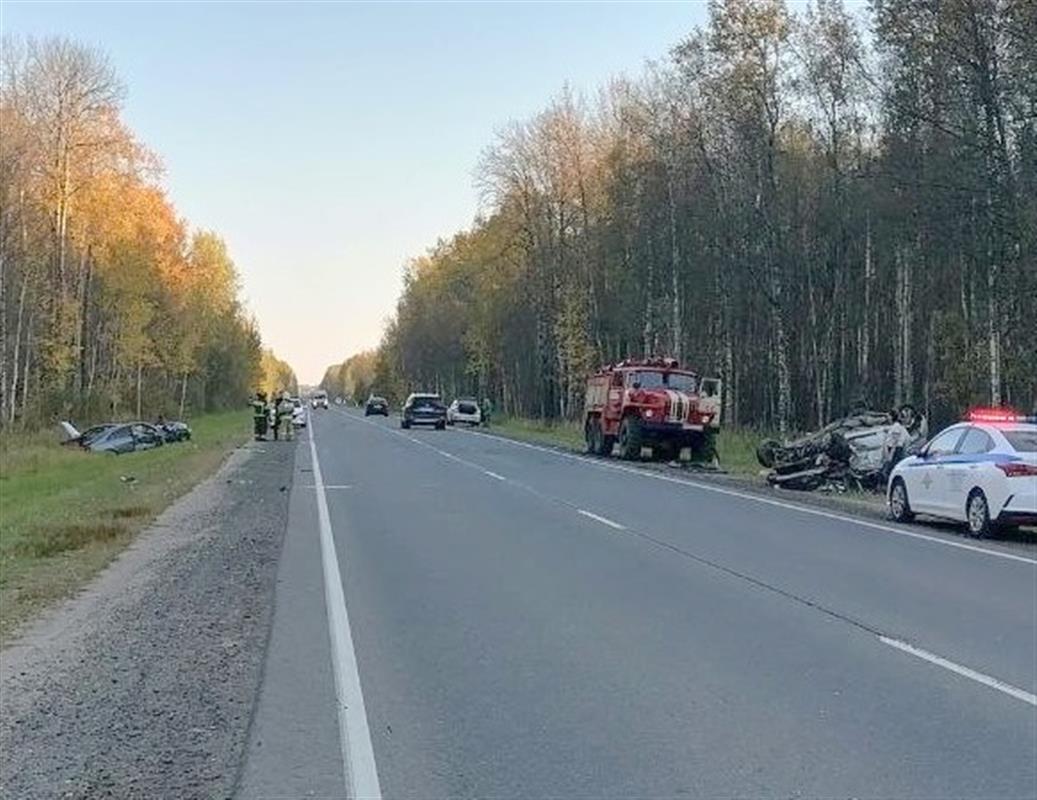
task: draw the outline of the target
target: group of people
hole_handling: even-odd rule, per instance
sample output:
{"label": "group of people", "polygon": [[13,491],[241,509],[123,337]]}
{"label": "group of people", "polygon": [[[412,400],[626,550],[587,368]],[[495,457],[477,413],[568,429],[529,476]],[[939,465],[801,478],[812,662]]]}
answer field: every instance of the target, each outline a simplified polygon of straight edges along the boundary
{"label": "group of people", "polygon": [[268,432],[272,431],[274,441],[279,439],[283,432],[284,440],[292,440],[294,435],[294,417],[296,413],[296,407],[289,393],[285,391],[276,393],[269,401],[265,392],[257,391],[251,405],[253,412],[254,434],[256,440],[265,440]]}

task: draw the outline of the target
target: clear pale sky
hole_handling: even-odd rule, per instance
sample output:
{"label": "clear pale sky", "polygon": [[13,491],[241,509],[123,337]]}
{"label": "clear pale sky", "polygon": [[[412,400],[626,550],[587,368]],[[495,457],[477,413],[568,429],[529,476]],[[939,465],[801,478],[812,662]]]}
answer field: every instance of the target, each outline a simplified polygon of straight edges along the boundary
{"label": "clear pale sky", "polygon": [[471,223],[479,205],[472,172],[497,128],[539,111],[567,80],[575,90],[593,91],[613,74],[637,74],[646,59],[658,59],[707,15],[705,2],[638,3],[22,3],[5,0],[0,6],[3,33],[37,35],[63,34],[105,48],[128,89],[124,116],[137,135],[163,158],[170,198],[193,226],[214,229],[226,239],[241,276],[246,304],[258,319],[264,343],[290,362],[303,382],[318,382],[326,366],[379,341],[383,324],[395,307],[405,260]]}

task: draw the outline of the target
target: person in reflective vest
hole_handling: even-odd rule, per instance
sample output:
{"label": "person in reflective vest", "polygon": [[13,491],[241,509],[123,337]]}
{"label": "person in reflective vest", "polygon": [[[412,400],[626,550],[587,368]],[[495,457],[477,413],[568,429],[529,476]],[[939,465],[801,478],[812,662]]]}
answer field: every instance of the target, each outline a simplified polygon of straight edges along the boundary
{"label": "person in reflective vest", "polygon": [[268,426],[268,415],[266,395],[261,391],[256,393],[251,405],[253,412],[254,435],[256,440],[265,440]]}
{"label": "person in reflective vest", "polygon": [[284,429],[284,438],[289,441],[293,439],[293,421],[294,405],[287,391],[282,393],[277,409],[279,427],[283,425]]}

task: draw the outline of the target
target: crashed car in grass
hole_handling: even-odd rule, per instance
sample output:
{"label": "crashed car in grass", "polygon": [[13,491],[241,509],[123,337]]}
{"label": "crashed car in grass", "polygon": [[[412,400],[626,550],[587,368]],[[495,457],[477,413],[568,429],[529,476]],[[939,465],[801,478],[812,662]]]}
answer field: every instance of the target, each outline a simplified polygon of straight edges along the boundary
{"label": "crashed car in grass", "polygon": [[883,488],[890,471],[900,459],[919,450],[926,441],[928,428],[925,417],[919,415],[911,405],[904,405],[895,413],[863,410],[834,421],[817,431],[784,443],[771,439],[761,441],[756,452],[759,463],[768,469],[767,480],[771,485],[789,489],[803,490],[828,489],[840,491],[851,489],[877,490]]}
{"label": "crashed car in grass", "polygon": [[172,443],[188,441],[191,439],[192,432],[189,426],[185,423],[181,421],[172,421],[170,422],[162,422],[156,423],[155,427],[162,431],[166,443]]}
{"label": "crashed car in grass", "polygon": [[81,433],[70,422],[62,422],[61,427],[65,437],[63,445],[78,446],[88,451],[121,454],[146,450],[164,445],[167,439],[164,431],[157,426],[146,422],[108,423],[94,426]]}

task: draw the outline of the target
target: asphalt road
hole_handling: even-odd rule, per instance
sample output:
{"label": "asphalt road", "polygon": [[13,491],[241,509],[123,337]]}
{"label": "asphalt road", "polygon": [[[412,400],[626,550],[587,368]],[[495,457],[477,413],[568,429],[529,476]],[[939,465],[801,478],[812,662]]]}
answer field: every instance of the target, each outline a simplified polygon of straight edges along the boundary
{"label": "asphalt road", "polygon": [[974,543],[920,526],[904,528],[851,519],[629,468],[618,462],[595,462],[466,431],[400,430],[397,422],[333,409],[313,414],[312,438],[299,441],[266,665],[238,794],[242,797],[341,797],[356,791],[396,798],[491,797],[742,797],[1037,798],[1037,565],[1032,552]]}

